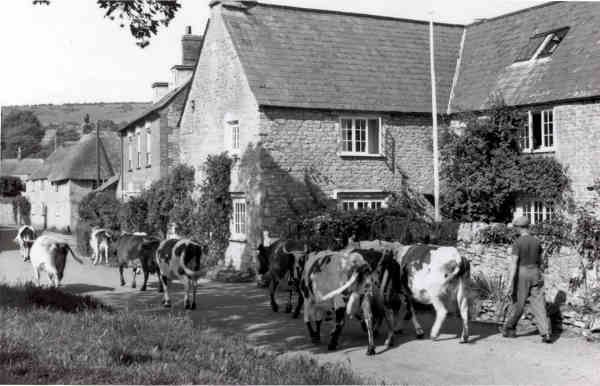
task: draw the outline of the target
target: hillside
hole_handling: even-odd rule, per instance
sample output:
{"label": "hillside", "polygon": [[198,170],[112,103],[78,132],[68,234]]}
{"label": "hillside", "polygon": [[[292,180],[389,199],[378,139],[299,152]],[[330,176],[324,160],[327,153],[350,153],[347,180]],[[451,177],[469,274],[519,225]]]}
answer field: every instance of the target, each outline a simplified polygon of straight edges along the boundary
{"label": "hillside", "polygon": [[110,120],[118,124],[129,121],[141,113],[152,104],[149,102],[120,102],[116,103],[74,103],[56,105],[52,104],[29,105],[7,106],[2,106],[2,114],[3,116],[14,110],[32,110],[44,127],[53,124],[60,125],[66,123],[74,123],[81,124],[85,115],[89,114],[91,122],[95,122],[98,120]]}

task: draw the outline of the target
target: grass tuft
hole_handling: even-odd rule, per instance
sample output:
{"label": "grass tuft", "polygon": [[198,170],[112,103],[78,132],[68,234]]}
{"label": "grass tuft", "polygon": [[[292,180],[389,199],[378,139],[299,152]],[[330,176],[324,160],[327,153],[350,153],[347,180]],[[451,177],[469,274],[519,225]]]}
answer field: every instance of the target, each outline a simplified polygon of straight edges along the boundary
{"label": "grass tuft", "polygon": [[251,346],[241,336],[226,336],[193,324],[189,317],[170,314],[135,313],[109,309],[93,298],[67,294],[57,289],[36,288],[30,285],[9,286],[0,284],[0,383],[55,384],[361,384],[374,382],[357,375],[347,366],[339,364],[320,364],[313,358],[305,356],[281,357],[274,353],[263,351]]}

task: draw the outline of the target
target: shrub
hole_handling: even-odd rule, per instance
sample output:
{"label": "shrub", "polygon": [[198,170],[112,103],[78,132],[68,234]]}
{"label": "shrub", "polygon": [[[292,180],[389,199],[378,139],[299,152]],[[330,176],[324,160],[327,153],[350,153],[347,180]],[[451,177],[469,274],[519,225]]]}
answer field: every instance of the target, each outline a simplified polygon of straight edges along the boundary
{"label": "shrub", "polygon": [[19,214],[20,216],[20,222],[28,225],[31,224],[31,217],[30,219],[31,211],[31,204],[27,197],[20,195],[11,200],[11,202],[13,211],[13,215],[15,222],[19,222]]}
{"label": "shrub", "polygon": [[148,232],[149,230],[147,226],[148,210],[148,206],[145,198],[141,196],[139,197],[132,197],[126,202],[122,204],[118,212],[118,216],[120,228],[122,231],[135,232]]}
{"label": "shrub", "polygon": [[12,176],[0,176],[0,196],[5,196],[12,197],[16,196],[25,191],[25,187],[23,183],[20,178]]}
{"label": "shrub", "polygon": [[85,222],[94,227],[100,227],[115,230],[119,229],[120,226],[118,216],[121,204],[119,200],[116,198],[114,193],[106,192],[92,192],[83,197],[83,198],[79,205],[78,212],[80,220]]}
{"label": "shrub", "polygon": [[519,231],[515,228],[509,227],[504,224],[494,224],[494,225],[480,229],[475,236],[477,241],[483,244],[511,244],[517,239],[519,235]]}
{"label": "shrub", "polygon": [[91,235],[92,226],[84,221],[78,221],[75,231],[76,233],[77,249],[79,253],[85,256],[90,256],[92,252],[89,244],[89,240]]}

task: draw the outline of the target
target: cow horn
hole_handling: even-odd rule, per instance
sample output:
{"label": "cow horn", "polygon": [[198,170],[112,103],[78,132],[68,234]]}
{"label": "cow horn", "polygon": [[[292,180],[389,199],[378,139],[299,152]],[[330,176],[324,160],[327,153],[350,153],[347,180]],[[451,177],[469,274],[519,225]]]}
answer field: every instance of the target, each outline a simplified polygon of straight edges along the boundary
{"label": "cow horn", "polygon": [[351,277],[344,285],[339,288],[335,290],[330,292],[321,298],[322,302],[330,299],[340,294],[350,287],[357,279],[358,277],[358,272],[355,272]]}

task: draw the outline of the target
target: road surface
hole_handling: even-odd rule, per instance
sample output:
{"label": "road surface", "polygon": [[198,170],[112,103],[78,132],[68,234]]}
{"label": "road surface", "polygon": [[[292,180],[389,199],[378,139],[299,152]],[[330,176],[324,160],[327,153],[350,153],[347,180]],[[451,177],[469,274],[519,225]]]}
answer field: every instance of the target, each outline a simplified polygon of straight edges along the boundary
{"label": "road surface", "polygon": [[[67,264],[63,288],[72,293],[93,295],[112,305],[136,312],[173,312],[190,316],[198,327],[218,330],[225,333],[245,335],[253,344],[288,355],[308,353],[323,361],[339,361],[347,363],[356,371],[388,383],[431,384],[573,384],[583,385],[600,384],[600,345],[585,342],[582,338],[561,336],[553,345],[542,344],[538,335],[523,336],[516,339],[505,339],[498,334],[495,326],[478,323],[471,323],[471,344],[458,344],[455,336],[460,325],[453,316],[448,319],[442,333],[440,341],[416,340],[412,329],[397,338],[396,347],[386,350],[383,345],[383,334],[377,341],[377,355],[369,357],[365,356],[367,338],[355,320],[349,321],[344,330],[338,351],[328,352],[326,348],[327,334],[332,326],[330,322],[324,323],[322,344],[317,347],[309,343],[303,320],[292,320],[289,314],[273,313],[269,308],[267,292],[253,284],[228,284],[204,281],[198,295],[198,307],[195,311],[186,313],[182,309],[181,285],[175,286],[176,292],[173,297],[173,306],[169,311],[160,306],[161,295],[157,293],[158,279],[151,276],[148,292],[139,292],[140,283],[138,275],[138,289],[131,289],[129,285],[131,274],[126,272],[127,287],[120,287],[117,268],[90,265],[89,259],[83,266],[70,259]],[[32,277],[31,265],[22,261],[17,251],[0,252],[0,281],[13,283],[29,281]],[[422,316],[427,332],[433,322],[427,313]],[[43,283],[47,283],[47,276],[43,276]]]}

